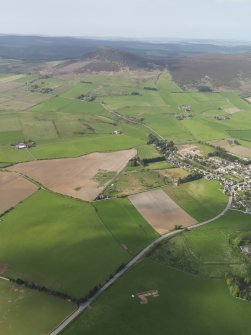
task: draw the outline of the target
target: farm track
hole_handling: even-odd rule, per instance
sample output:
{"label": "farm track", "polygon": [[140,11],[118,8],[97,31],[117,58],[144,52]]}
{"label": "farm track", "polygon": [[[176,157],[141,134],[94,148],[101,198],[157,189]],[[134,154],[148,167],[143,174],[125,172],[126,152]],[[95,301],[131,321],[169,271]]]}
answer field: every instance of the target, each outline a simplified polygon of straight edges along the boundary
{"label": "farm track", "polygon": [[[179,230],[173,231],[161,236],[145,248],[128,263],[126,264],[124,268],[120,270],[117,274],[101,287],[94,296],[93,296],[86,302],[80,305],[78,309],[66,319],[56,328],[48,335],[58,335],[84,311],[89,308],[92,303],[96,300],[107,290],[121,277],[131,268],[143,257],[153,248],[166,239],[177,235],[185,231],[185,229],[181,229]],[[232,195],[230,195],[228,203],[224,210],[212,219],[202,222],[188,228],[186,229],[192,230],[198,228],[202,226],[210,223],[218,219],[224,215],[231,208],[232,200],[233,200]]]}

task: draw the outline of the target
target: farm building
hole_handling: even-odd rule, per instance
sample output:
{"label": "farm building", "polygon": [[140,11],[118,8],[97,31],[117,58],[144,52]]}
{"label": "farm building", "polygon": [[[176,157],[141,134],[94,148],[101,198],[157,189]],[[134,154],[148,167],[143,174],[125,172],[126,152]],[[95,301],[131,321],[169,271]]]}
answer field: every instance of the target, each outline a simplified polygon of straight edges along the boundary
{"label": "farm building", "polygon": [[28,147],[25,143],[18,143],[18,145],[17,143],[15,147],[18,149],[24,149]]}
{"label": "farm building", "polygon": [[114,130],[112,134],[116,135],[120,135],[124,133],[123,132],[119,130],[115,130],[115,132]]}

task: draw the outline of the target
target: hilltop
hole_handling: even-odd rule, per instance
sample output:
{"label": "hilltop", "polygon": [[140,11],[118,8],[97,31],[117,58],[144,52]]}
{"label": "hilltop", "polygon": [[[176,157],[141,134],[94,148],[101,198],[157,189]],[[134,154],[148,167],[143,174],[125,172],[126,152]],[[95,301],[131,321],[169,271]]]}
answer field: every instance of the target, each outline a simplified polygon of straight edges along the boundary
{"label": "hilltop", "polygon": [[70,60],[63,62],[56,66],[54,74],[80,73],[91,72],[116,72],[122,70],[136,70],[140,69],[145,70],[149,70],[160,69],[160,66],[156,64],[151,60],[134,54],[110,47],[104,47],[104,48],[96,50],[93,52],[87,54],[80,59]]}

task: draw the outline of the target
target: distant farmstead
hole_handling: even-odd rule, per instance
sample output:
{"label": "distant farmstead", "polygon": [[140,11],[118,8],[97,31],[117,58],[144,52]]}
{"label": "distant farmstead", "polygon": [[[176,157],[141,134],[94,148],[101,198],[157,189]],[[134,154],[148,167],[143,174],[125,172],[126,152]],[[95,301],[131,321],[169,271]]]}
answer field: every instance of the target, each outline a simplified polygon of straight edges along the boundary
{"label": "distant farmstead", "polygon": [[191,112],[192,111],[192,107],[189,105],[179,105],[178,108],[179,109],[182,111],[187,112]]}
{"label": "distant farmstead", "polygon": [[31,140],[27,140],[29,141],[14,143],[16,144],[11,144],[11,146],[19,150],[24,149],[25,149],[29,148],[34,147],[36,146],[36,142],[35,142]]}
{"label": "distant farmstead", "polygon": [[24,149],[28,147],[25,143],[18,143],[18,145],[17,143],[15,147],[18,149]]}

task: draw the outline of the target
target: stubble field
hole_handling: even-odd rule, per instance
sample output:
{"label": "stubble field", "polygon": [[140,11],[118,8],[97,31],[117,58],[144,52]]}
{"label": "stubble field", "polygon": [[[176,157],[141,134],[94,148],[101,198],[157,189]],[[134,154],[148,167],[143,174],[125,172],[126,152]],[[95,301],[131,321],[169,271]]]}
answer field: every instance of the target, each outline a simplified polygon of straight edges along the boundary
{"label": "stubble field", "polygon": [[113,172],[117,174],[127,165],[128,161],[136,155],[136,149],[111,153],[95,153],[85,156],[77,158],[59,159],[52,160],[38,161],[23,163],[8,168],[8,170],[18,172],[28,176],[37,181],[47,188],[55,192],[67,195],[84,200],[89,201],[94,200],[97,196],[104,188],[109,181],[109,180],[102,185],[99,184],[95,177],[100,171]]}
{"label": "stubble field", "polygon": [[181,208],[161,189],[156,189],[158,190],[154,190],[130,196],[129,199],[135,207],[152,226],[159,234],[163,234],[175,228],[176,224],[178,226],[187,227],[197,223],[198,222],[194,219]]}

